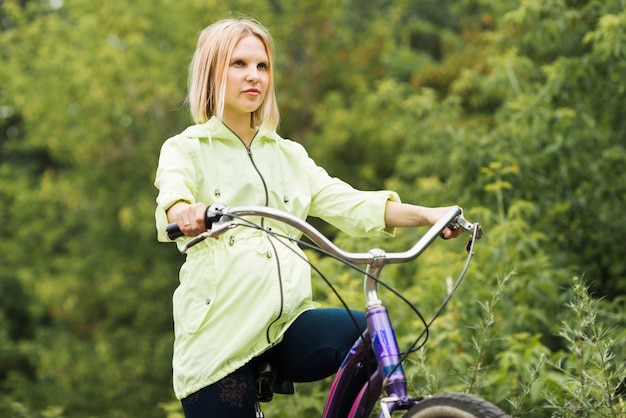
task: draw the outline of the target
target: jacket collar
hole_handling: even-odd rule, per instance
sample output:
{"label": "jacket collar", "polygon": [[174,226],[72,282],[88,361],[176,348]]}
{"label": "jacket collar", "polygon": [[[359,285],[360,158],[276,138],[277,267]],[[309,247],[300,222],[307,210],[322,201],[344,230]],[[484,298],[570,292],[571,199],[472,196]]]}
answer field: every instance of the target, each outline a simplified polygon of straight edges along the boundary
{"label": "jacket collar", "polygon": [[[182,135],[189,138],[201,138],[224,139],[235,139],[239,140],[235,134],[216,116],[213,116],[210,120],[202,124],[197,124],[190,126],[183,131]],[[263,140],[278,141],[278,136],[275,130],[270,130],[262,125],[259,129],[259,131],[255,137],[255,141],[262,139]]]}

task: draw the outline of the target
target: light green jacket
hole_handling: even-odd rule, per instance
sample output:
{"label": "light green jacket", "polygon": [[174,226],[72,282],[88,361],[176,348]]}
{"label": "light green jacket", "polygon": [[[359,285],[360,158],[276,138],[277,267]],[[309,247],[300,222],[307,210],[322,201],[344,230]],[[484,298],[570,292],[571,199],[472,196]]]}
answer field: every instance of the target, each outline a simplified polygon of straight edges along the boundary
{"label": "light green jacket", "polygon": [[[240,227],[228,231],[217,240],[208,239],[190,249],[179,275],[180,283],[173,296],[173,311],[175,334],[173,365],[173,383],[176,396],[181,399],[221,379],[280,341],[284,332],[300,313],[318,306],[312,300],[310,268],[298,255],[305,256],[294,243],[286,246],[253,229]],[[295,142],[281,138],[275,131],[259,131],[249,148],[216,117],[206,123],[192,126],[180,134],[169,139],[162,146],[155,183],[158,190],[156,220],[159,241],[168,241],[164,231],[167,224],[166,210],[177,201],[202,202],[208,205],[218,202],[228,206],[251,205],[265,205],[289,212],[303,219],[310,215],[321,218],[347,233],[358,236],[392,233],[384,228],[384,209],[387,200],[399,201],[397,194],[389,191],[364,192],[356,190],[344,182],[330,176],[310,159],[303,147]],[[276,221],[265,219],[265,226],[299,238],[299,232]],[[179,247],[189,238],[184,237],[177,240]]]}

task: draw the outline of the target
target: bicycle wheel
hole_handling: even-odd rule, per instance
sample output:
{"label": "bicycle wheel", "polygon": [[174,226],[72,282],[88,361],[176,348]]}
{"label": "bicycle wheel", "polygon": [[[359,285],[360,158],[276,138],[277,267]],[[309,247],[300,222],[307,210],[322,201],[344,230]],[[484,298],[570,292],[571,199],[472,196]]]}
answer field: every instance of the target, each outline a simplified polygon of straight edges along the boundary
{"label": "bicycle wheel", "polygon": [[465,393],[442,393],[425,399],[410,409],[403,418],[503,418],[508,417],[508,415],[496,406],[489,402],[483,399],[473,395]]}

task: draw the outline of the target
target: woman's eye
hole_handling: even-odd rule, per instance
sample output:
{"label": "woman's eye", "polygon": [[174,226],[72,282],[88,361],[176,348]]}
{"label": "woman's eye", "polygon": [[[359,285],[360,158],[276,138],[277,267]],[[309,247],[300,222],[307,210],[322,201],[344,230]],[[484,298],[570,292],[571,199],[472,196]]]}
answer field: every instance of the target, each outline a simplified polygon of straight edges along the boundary
{"label": "woman's eye", "polygon": [[266,69],[268,68],[268,64],[266,63],[259,63],[257,67],[261,69]]}

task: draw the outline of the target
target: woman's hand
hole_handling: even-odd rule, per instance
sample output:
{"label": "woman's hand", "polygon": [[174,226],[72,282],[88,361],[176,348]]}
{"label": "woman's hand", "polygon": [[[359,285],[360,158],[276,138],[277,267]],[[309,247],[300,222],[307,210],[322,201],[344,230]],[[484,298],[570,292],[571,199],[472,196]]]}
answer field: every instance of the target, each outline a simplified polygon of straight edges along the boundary
{"label": "woman's hand", "polygon": [[[427,208],[430,213],[429,225],[434,225],[440,218],[442,216],[456,206],[451,206],[447,207]],[[459,227],[452,229],[449,227],[445,227],[440,236],[444,239],[448,239],[455,238],[462,234],[463,228]]]}
{"label": "woman's hand", "polygon": [[205,220],[207,206],[203,203],[190,204],[186,202],[180,201],[170,207],[167,212],[168,220],[171,222],[176,222],[178,225],[180,230],[187,236],[194,237],[207,230]]}

